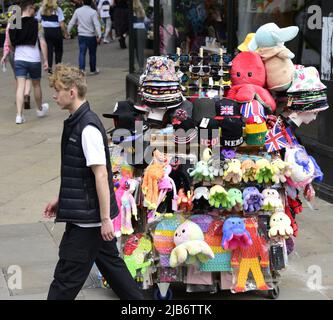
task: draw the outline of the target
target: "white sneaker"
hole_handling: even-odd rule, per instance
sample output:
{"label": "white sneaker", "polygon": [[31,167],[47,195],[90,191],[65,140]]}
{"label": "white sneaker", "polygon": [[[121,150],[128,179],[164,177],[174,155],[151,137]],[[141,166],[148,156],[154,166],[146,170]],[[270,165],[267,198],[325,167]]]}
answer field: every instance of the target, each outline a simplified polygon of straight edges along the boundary
{"label": "white sneaker", "polygon": [[111,42],[109,41],[105,39],[104,38],[103,43],[107,44]]}
{"label": "white sneaker", "polygon": [[44,103],[43,105],[42,103],[42,110],[39,110],[39,109],[36,111],[37,115],[37,117],[41,118],[46,116],[49,110],[49,105],[48,103]]}
{"label": "white sneaker", "polygon": [[100,73],[99,68],[98,70],[97,67],[95,72],[90,72],[90,75],[98,75]]}
{"label": "white sneaker", "polygon": [[26,121],[24,116],[22,115],[23,116],[17,115],[16,116],[16,124],[22,124]]}

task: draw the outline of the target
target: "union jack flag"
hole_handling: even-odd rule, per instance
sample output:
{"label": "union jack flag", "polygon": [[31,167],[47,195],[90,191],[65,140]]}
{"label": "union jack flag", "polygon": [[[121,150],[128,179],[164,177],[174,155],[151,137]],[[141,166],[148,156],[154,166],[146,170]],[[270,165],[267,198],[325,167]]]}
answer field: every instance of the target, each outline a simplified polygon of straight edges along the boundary
{"label": "union jack flag", "polygon": [[221,116],[226,115],[232,115],[230,116],[234,115],[234,107],[232,106],[220,106],[220,114]]}
{"label": "union jack flag", "polygon": [[267,132],[265,139],[265,146],[267,150],[269,153],[281,150],[282,149],[290,147],[290,142],[289,144],[288,140],[291,141],[290,132],[291,131],[284,130],[286,131],[282,132],[280,124],[277,122],[272,129]]}
{"label": "union jack flag", "polygon": [[253,116],[257,116],[259,115],[265,119],[266,119],[266,116],[264,108],[262,104],[256,100],[254,100],[247,103],[242,104],[241,107],[241,114],[242,114],[244,118],[249,118]]}

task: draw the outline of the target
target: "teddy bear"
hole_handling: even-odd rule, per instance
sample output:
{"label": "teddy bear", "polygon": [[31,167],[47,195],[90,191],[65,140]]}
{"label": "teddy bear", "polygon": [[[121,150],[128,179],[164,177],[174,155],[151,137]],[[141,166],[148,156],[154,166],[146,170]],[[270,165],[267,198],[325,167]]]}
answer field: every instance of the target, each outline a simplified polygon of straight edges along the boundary
{"label": "teddy bear", "polygon": [[235,100],[242,103],[251,101],[255,99],[259,101],[271,113],[276,110],[276,103],[269,91],[265,89],[266,81],[266,72],[264,64],[259,54],[254,52],[241,52],[233,59],[230,74],[231,76],[232,86],[227,95],[228,100],[229,99]]}
{"label": "teddy bear", "polygon": [[267,81],[267,88],[272,91],[286,91],[290,86],[292,82],[295,69],[293,62],[291,61],[295,56],[289,49],[284,46],[285,42],[290,41],[296,37],[299,31],[298,26],[292,26],[285,28],[280,28],[274,23],[267,23],[259,28],[249,44],[248,47],[250,51],[257,51],[264,63],[267,76],[266,83]]}

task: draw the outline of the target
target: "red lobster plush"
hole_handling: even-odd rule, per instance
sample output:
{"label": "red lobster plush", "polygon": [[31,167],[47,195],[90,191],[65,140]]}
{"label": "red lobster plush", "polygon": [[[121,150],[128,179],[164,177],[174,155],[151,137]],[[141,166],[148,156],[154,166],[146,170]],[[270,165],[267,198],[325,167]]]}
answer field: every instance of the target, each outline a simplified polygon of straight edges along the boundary
{"label": "red lobster plush", "polygon": [[255,99],[262,103],[265,107],[273,112],[276,110],[276,105],[275,101],[267,89],[264,88],[266,81],[266,74],[265,67],[259,54],[252,52],[241,52],[236,56],[232,62],[231,75],[232,86],[228,93],[227,98],[241,102],[249,102]]}

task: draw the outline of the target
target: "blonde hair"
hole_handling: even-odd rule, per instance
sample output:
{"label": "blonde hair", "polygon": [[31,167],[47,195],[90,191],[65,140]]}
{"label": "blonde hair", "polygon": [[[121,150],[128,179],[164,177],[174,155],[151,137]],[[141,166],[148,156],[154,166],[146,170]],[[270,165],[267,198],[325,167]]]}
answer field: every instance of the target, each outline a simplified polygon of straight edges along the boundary
{"label": "blonde hair", "polygon": [[69,65],[61,64],[57,64],[53,73],[49,78],[50,87],[52,87],[58,90],[64,90],[68,91],[75,86],[78,91],[78,95],[80,98],[84,98],[86,94],[87,90],[87,85],[85,73],[77,68]]}
{"label": "blonde hair", "polygon": [[52,15],[52,14],[58,7],[57,0],[43,0],[42,7],[42,14],[48,16]]}
{"label": "blonde hair", "polygon": [[137,17],[140,18],[145,18],[146,15],[145,12],[144,8],[140,0],[133,0],[133,10]]}

